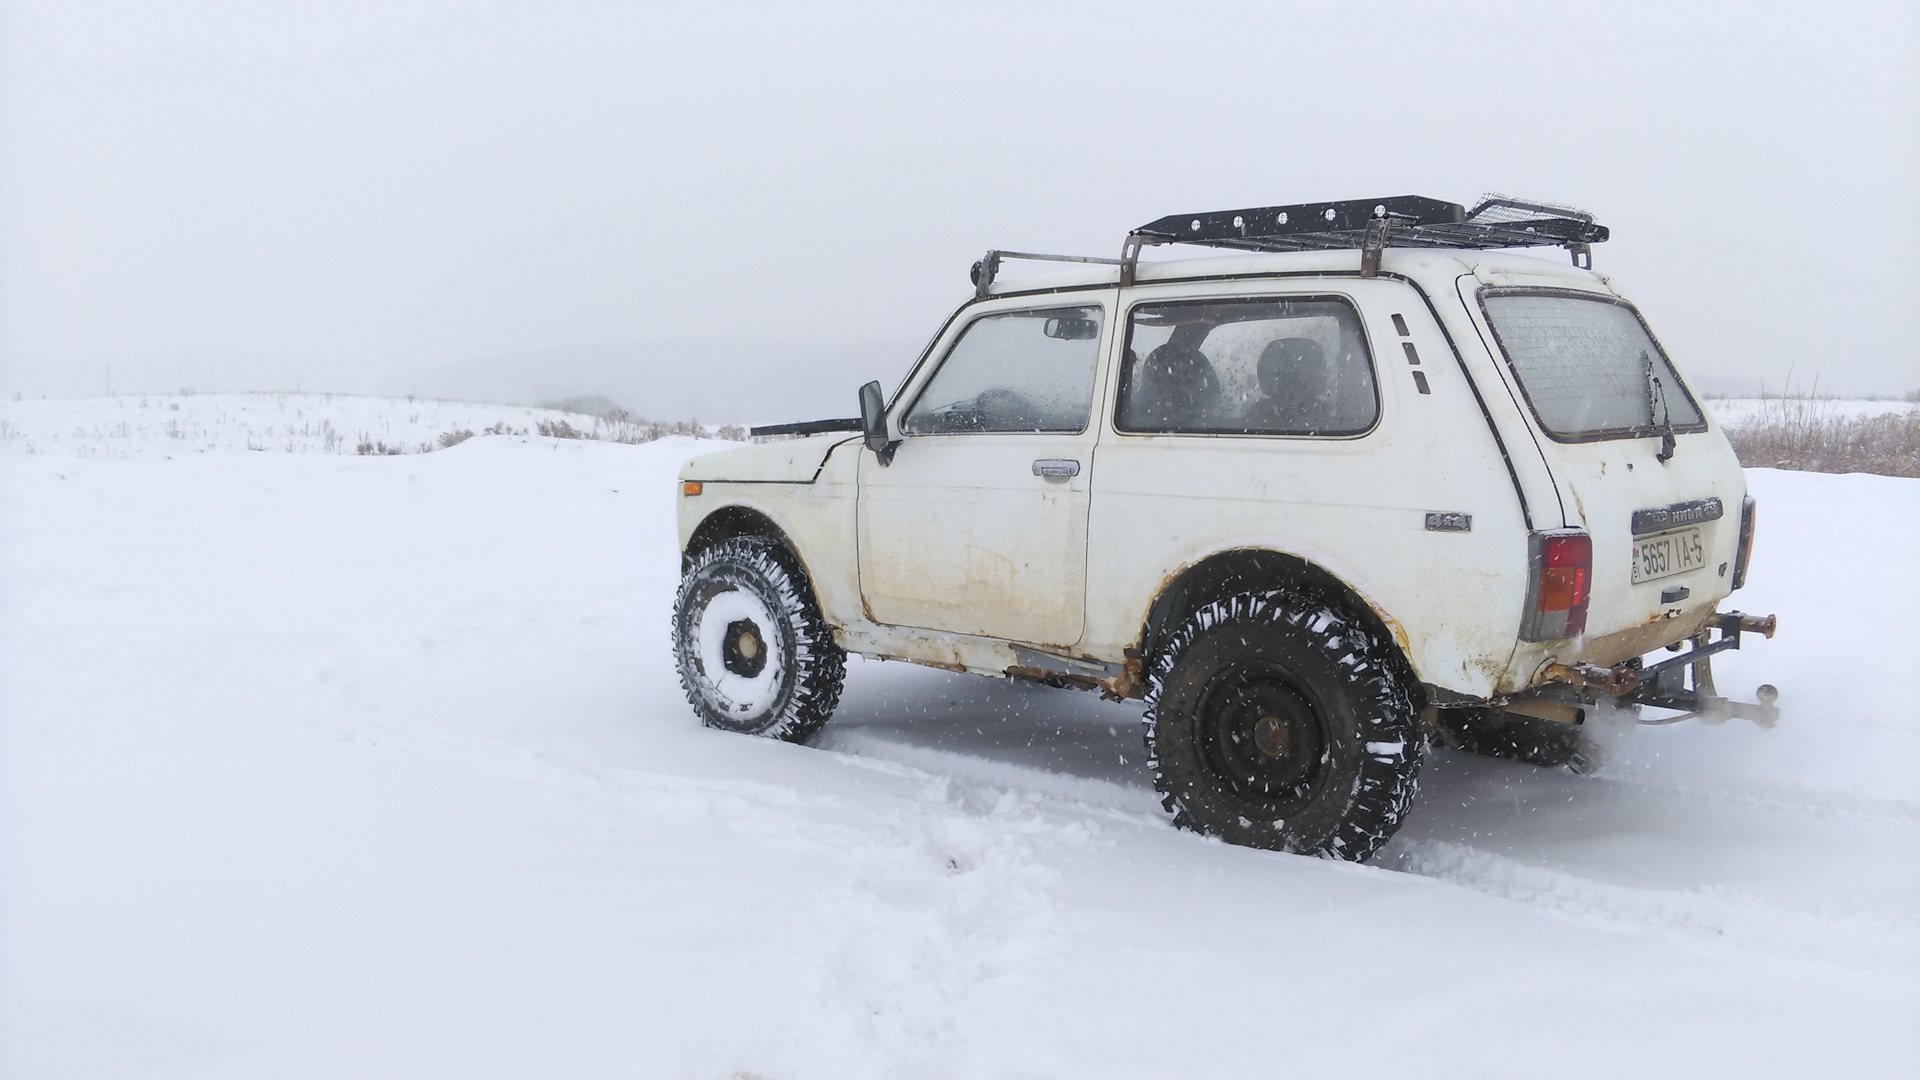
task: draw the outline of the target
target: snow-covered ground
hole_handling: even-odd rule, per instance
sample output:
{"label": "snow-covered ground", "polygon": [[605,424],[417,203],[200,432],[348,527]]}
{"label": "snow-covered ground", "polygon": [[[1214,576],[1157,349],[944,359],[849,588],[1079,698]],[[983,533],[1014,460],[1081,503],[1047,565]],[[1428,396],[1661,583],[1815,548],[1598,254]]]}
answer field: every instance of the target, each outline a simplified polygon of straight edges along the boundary
{"label": "snow-covered ground", "polygon": [[1415,816],[1375,864],[1362,867],[1231,848],[1170,828],[1141,765],[1137,707],[904,665],[853,663],[843,707],[812,748],[702,730],[673,680],[665,629],[676,574],[671,485],[680,461],[715,444],[675,438],[638,447],[501,435],[417,456],[94,453],[79,441],[0,460],[0,1076],[546,1077],[1801,1076],[1920,1076],[1920,725],[1904,675],[1920,641],[1920,480],[1750,471],[1763,510],[1754,574],[1740,606],[1781,615],[1781,633],[1716,665],[1727,692],[1777,682],[1785,718],[1770,732],[1740,722],[1614,731],[1608,766],[1587,778],[1439,751],[1428,763]]}

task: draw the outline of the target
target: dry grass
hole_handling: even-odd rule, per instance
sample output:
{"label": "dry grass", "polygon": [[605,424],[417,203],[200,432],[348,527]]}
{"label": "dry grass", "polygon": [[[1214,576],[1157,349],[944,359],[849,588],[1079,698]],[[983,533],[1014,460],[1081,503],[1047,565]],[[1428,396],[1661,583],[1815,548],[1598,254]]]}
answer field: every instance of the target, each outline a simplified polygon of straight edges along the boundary
{"label": "dry grass", "polygon": [[434,441],[411,445],[362,439],[355,448],[360,455],[393,455],[428,452],[457,445],[477,435],[536,435],[563,439],[600,441],[637,445],[672,436],[721,439],[742,442],[747,440],[746,428],[735,425],[723,425],[714,430],[704,427],[696,420],[669,422],[647,421],[613,406],[601,414],[583,415],[578,423],[564,418],[540,419],[530,428],[512,426],[502,421],[475,431],[463,427],[441,433]]}
{"label": "dry grass", "polygon": [[1920,410],[1912,409],[1878,415],[1858,417],[1839,414],[1825,399],[1805,396],[1769,400],[1759,413],[1725,429],[1742,466],[1834,473],[1856,472],[1905,477],[1920,477]]}
{"label": "dry grass", "polygon": [[683,436],[746,441],[746,429],[732,425],[724,425],[711,432],[694,420],[671,422],[647,421],[616,407],[603,414],[592,416],[592,424],[577,426],[565,419],[544,420],[537,423],[537,433],[543,436],[570,439],[585,439],[630,444],[641,444],[672,436]]}
{"label": "dry grass", "polygon": [[541,424],[539,433],[551,437],[593,439],[630,444],[647,443],[667,436],[685,436],[746,442],[747,430],[740,425],[723,425],[715,429],[704,428],[697,420],[670,422],[649,421],[632,414],[609,398],[601,395],[583,395],[544,403],[541,407],[593,417],[592,428],[578,428],[563,420]]}

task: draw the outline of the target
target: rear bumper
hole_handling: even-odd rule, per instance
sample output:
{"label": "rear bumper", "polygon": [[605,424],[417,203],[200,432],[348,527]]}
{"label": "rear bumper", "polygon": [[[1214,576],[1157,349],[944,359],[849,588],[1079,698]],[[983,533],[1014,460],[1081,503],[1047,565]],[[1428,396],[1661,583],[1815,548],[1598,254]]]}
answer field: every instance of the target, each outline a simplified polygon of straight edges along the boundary
{"label": "rear bumper", "polygon": [[1777,628],[1777,616],[1754,616],[1737,612],[1713,613],[1687,641],[1691,647],[1677,655],[1648,664],[1638,656],[1604,667],[1589,663],[1550,663],[1540,675],[1543,682],[1569,687],[1580,693],[1609,697],[1618,705],[1641,705],[1678,711],[1681,715],[1650,722],[1665,723],[1696,717],[1715,722],[1738,716],[1770,727],[1778,719],[1777,692],[1768,684],[1759,688],[1760,703],[1733,702],[1717,694],[1711,671],[1712,655],[1741,647],[1743,634],[1756,633],[1770,639]]}
{"label": "rear bumper", "polygon": [[1710,605],[1671,617],[1656,616],[1639,625],[1605,635],[1590,635],[1578,642],[1575,651],[1561,651],[1560,661],[1567,664],[1580,663],[1609,668],[1688,640],[1713,625],[1720,616]]}
{"label": "rear bumper", "polygon": [[[1777,628],[1777,616],[1757,617],[1740,612],[1712,613],[1692,635],[1684,635],[1679,641],[1692,641],[1692,648],[1685,653],[1651,664],[1643,664],[1638,653],[1629,659],[1605,667],[1585,662],[1548,664],[1540,676],[1544,681],[1567,684],[1658,707],[1679,707],[1662,705],[1657,688],[1664,673],[1695,665],[1714,653],[1740,648],[1742,633],[1757,633],[1770,640]],[[1717,640],[1711,639],[1711,631],[1717,629],[1721,634]],[[1659,647],[1679,642],[1660,642]]]}

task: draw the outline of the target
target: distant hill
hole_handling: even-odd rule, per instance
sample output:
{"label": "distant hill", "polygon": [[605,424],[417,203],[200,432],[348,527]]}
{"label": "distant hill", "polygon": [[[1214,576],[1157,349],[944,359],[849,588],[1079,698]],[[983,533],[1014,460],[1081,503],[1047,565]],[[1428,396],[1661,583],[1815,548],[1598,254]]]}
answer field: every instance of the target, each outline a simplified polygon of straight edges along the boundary
{"label": "distant hill", "polygon": [[714,423],[769,423],[855,415],[858,385],[877,377],[890,393],[922,351],[923,342],[883,341],[830,346],[711,340],[577,345],[469,359],[434,369],[415,380],[409,390],[420,397],[530,405],[596,397],[610,400],[638,416],[661,420],[692,418]]}

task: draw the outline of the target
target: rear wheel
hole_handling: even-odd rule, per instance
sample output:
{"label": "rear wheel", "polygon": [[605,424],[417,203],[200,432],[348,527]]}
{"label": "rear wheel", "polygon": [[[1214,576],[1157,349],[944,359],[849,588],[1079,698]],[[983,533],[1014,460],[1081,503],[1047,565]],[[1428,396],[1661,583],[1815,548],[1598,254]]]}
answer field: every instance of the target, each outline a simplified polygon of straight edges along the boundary
{"label": "rear wheel", "polygon": [[845,652],[834,642],[797,560],[780,544],[762,537],[738,537],[716,543],[696,555],[684,575],[674,605],[673,632],[676,666],[688,699],[708,727],[802,742],[826,723],[837,703],[844,679]]}
{"label": "rear wheel", "polygon": [[1393,644],[1331,605],[1293,591],[1236,595],[1198,609],[1170,636],[1150,671],[1146,718],[1149,759],[1159,791],[1176,824],[1235,844],[1364,861],[1395,833],[1416,792],[1421,750],[1412,675]]}

